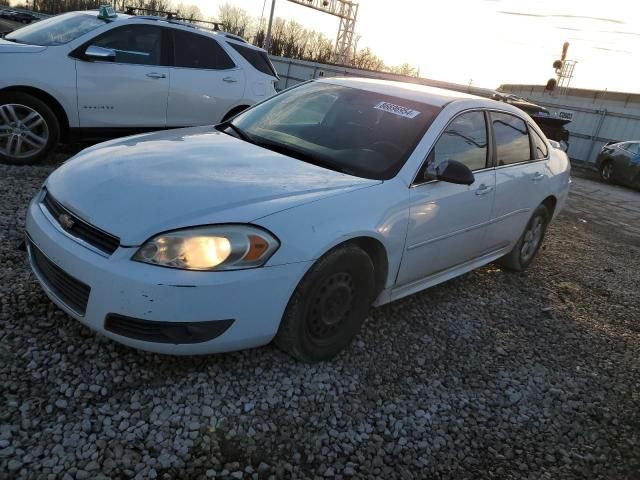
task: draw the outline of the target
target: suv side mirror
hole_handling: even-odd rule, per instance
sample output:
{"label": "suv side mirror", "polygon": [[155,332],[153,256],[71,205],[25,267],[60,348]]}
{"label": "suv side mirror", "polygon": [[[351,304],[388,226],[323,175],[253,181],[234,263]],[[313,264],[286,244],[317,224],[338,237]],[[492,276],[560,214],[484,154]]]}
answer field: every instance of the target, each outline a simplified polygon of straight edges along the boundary
{"label": "suv side mirror", "polygon": [[425,179],[434,179],[455,184],[470,185],[474,183],[475,179],[473,172],[464,164],[455,160],[448,160],[440,163],[435,169],[435,174],[431,172],[425,171]]}
{"label": "suv side mirror", "polygon": [[84,53],[84,57],[91,60],[114,61],[116,57],[116,54],[115,50],[94,45],[89,45]]}

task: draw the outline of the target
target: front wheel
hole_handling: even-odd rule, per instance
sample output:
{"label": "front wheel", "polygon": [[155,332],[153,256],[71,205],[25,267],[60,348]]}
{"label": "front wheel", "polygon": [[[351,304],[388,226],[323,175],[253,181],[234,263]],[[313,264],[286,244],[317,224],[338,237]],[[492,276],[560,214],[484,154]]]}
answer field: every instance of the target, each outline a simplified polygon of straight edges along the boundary
{"label": "front wheel", "polygon": [[374,268],[371,258],[359,247],[347,244],[331,251],[324,256],[312,267],[299,284],[290,300],[275,338],[276,345],[297,359],[309,362],[325,360],[332,357],[349,344],[359,331],[372,303],[375,291]]}
{"label": "front wheel", "polygon": [[613,161],[607,161],[601,166],[600,173],[602,180],[608,183],[612,183],[615,171],[615,167]]}
{"label": "front wheel", "polygon": [[28,94],[19,92],[7,92],[0,94],[0,161],[13,164],[33,164],[43,160],[58,143],[59,135],[59,126],[56,116],[46,104],[39,99]]}
{"label": "front wheel", "polygon": [[498,260],[498,263],[508,269],[516,271],[522,271],[528,267],[535,257],[543,241],[550,218],[550,213],[544,205],[540,205],[534,212],[526,227],[524,232],[510,253]]}

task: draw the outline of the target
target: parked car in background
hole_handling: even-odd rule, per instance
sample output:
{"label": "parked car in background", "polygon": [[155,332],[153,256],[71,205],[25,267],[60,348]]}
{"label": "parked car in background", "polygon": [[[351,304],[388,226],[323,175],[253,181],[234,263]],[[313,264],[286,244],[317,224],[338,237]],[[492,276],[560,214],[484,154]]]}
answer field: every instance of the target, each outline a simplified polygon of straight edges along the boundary
{"label": "parked car in background", "polygon": [[83,11],[56,16],[12,32],[0,40],[0,159],[17,165],[39,162],[61,141],[66,142],[83,138],[105,138],[146,131],[176,127],[214,124],[231,117],[253,104],[275,93],[276,72],[265,51],[246,43],[242,38],[222,32],[215,32],[165,18],[119,14],[106,18],[97,11]]}
{"label": "parked car in background", "polygon": [[0,9],[0,18],[3,18],[8,19],[11,14],[12,14],[13,10],[7,9]]}
{"label": "parked car in background", "polygon": [[17,22],[21,23],[28,24],[39,18],[27,12],[15,11],[9,15],[8,19]]}
{"label": "parked car in background", "polygon": [[571,169],[566,153],[552,147],[530,117],[517,107],[452,91],[391,81],[356,79],[330,79],[305,83],[270,98],[217,126],[158,132],[107,142],[85,150],[53,172],[29,206],[26,223],[27,243],[32,269],[47,294],[64,311],[91,328],[115,340],[137,348],[169,354],[205,354],[259,346],[272,341],[300,360],[313,361],[330,358],[353,340],[373,303],[380,306],[437,284],[496,260],[509,269],[523,270],[535,259],[548,225],[567,201]]}
{"label": "parked car in background", "polygon": [[606,145],[602,149],[596,160],[596,166],[600,172],[602,180],[611,183],[619,183],[631,187],[640,188],[640,141],[625,141],[627,142],[611,143]]}

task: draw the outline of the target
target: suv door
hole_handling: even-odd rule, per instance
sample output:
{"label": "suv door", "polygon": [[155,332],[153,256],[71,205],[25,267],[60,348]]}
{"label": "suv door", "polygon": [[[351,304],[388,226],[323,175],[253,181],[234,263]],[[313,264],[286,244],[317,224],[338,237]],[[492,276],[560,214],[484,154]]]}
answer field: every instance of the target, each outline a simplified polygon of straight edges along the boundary
{"label": "suv door", "polygon": [[[484,111],[477,110],[462,113],[451,121],[437,140],[411,189],[410,196],[410,218],[405,249],[397,280],[397,286],[406,288],[415,282],[420,289],[420,280],[462,266],[481,254],[481,247],[486,227],[491,217],[495,183],[495,174],[490,162],[490,148]],[[426,174],[435,170],[436,166],[449,160],[456,160],[465,164],[474,172],[475,182],[469,186],[430,180]]]}
{"label": "suv door", "polygon": [[206,35],[171,28],[173,43],[172,42],[173,65],[171,69],[171,81],[167,117],[168,126],[186,126],[207,125],[219,123],[225,114],[235,107],[243,97],[245,85],[244,71],[237,67],[231,58],[214,38]]}
{"label": "suv door", "polygon": [[[166,127],[166,114],[170,80],[165,53],[163,28],[149,25],[123,25],[101,34],[72,54],[78,60],[76,68],[79,122],[81,127]],[[92,45],[113,50],[116,58],[103,61],[89,58],[84,55],[87,48]]]}
{"label": "suv door", "polygon": [[548,147],[541,134],[521,118],[510,113],[490,111],[491,127],[495,143],[496,189],[493,217],[485,239],[485,250],[495,252],[501,249],[507,249],[520,238],[532,213],[546,197],[546,184],[550,175],[546,161],[549,157]]}

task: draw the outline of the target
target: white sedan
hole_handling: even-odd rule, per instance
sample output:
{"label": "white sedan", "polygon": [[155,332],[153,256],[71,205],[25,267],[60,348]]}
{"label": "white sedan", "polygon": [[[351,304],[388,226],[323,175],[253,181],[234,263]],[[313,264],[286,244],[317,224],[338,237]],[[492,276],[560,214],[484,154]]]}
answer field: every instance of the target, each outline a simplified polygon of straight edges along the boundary
{"label": "white sedan", "polygon": [[523,111],[506,104],[450,91],[394,82],[359,79],[333,79],[305,83],[271,98],[220,125],[145,134],[100,144],[85,150],[53,172],[29,207],[26,225],[28,252],[34,273],[49,297],[65,312],[96,331],[128,346],[168,354],[206,354],[260,346],[272,341],[298,359],[314,361],[330,358],[352,341],[372,305],[386,304],[496,260],[515,271],[526,268],[536,255],[548,225],[567,201],[571,169],[565,152],[552,147],[533,121]]}

